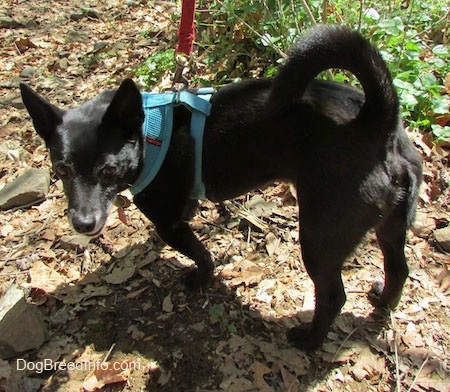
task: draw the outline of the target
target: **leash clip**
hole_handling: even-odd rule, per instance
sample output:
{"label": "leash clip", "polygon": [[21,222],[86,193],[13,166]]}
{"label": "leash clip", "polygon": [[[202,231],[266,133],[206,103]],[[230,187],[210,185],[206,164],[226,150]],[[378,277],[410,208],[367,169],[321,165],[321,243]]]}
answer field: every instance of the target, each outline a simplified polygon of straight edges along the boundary
{"label": "leash clip", "polygon": [[[182,91],[188,88],[189,82],[183,74],[184,70],[187,66],[189,62],[188,58],[185,54],[181,53],[175,53],[175,57],[176,65],[175,72],[173,77],[172,86],[172,91]],[[181,85],[178,87],[175,85]]]}

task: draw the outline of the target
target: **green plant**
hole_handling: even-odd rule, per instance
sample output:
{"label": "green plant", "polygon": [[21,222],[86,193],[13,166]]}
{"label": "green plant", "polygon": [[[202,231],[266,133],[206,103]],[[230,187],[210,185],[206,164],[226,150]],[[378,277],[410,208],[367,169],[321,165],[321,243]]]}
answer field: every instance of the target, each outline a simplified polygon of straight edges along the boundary
{"label": "green plant", "polygon": [[364,31],[367,35],[371,34],[372,41],[378,46],[394,77],[394,83],[398,90],[402,109],[402,116],[408,126],[424,131],[431,130],[436,138],[450,138],[450,128],[435,123],[436,118],[449,112],[449,96],[444,91],[444,79],[450,71],[450,51],[444,44],[431,42],[429,37],[440,30],[440,23],[439,14],[425,13],[423,9],[424,2],[417,2],[407,17],[395,14],[388,18],[382,18],[376,19],[376,24],[364,26]]}
{"label": "green plant", "polygon": [[[415,0],[382,2],[366,0],[345,1],[317,0],[205,0],[197,3],[200,10],[196,17],[197,31],[198,62],[202,64],[202,71],[193,76],[193,83],[200,85],[219,85],[248,77],[274,76],[277,66],[285,60],[287,51],[306,28],[316,23],[342,23],[359,30],[377,46],[390,69],[400,96],[403,118],[407,126],[424,131],[432,131],[437,139],[450,138],[450,127],[437,124],[436,119],[449,113],[449,96],[444,87],[444,79],[450,72],[449,48],[443,43],[448,42],[448,24],[449,14],[446,3],[439,0]],[[139,83],[146,87],[153,87],[167,71],[175,69],[174,50],[170,49],[150,56],[136,72]],[[357,83],[347,72],[329,72],[320,76],[338,81]]]}
{"label": "green plant", "polygon": [[[284,60],[284,54],[305,28],[317,22],[342,23],[359,30],[379,48],[391,71],[401,100],[402,115],[407,126],[425,131],[431,130],[436,138],[450,138],[450,127],[436,124],[436,118],[448,113],[449,97],[444,88],[444,79],[450,72],[449,50],[444,44],[448,39],[448,10],[445,2],[434,0],[418,0],[381,2],[377,1],[312,0],[308,1],[280,0],[239,0],[212,0],[207,3],[209,11],[208,18],[200,18],[198,25],[199,52],[213,77],[213,83],[220,84],[249,76],[273,76],[276,72],[276,66]],[[336,80],[354,82],[348,74],[341,72],[333,75]],[[330,78],[331,72],[322,77]]]}
{"label": "green plant", "polygon": [[235,333],[238,331],[234,323],[229,321],[229,320],[225,313],[225,308],[223,304],[215,304],[209,308],[209,313],[212,324],[219,323],[220,329],[222,332]]}
{"label": "green plant", "polygon": [[138,78],[138,83],[147,88],[151,88],[160,81],[161,77],[169,70],[174,70],[176,65],[175,56],[175,49],[168,49],[164,51],[156,53],[147,58],[147,59],[135,72],[135,74]]}

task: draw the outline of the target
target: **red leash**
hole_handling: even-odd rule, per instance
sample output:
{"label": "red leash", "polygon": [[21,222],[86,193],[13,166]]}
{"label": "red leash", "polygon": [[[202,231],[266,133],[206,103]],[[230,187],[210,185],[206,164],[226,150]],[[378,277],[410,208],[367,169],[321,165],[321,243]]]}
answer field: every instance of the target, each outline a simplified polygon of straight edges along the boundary
{"label": "red leash", "polygon": [[178,45],[176,51],[179,53],[183,53],[189,57],[193,47],[193,43],[195,36],[194,13],[195,15],[195,0],[182,0],[182,11],[180,24],[178,32]]}

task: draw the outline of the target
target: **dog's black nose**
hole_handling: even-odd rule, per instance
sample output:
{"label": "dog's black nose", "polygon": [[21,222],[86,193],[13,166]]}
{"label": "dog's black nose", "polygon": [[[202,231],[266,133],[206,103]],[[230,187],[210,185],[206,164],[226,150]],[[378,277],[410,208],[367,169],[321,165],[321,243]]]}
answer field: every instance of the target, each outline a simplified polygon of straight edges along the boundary
{"label": "dog's black nose", "polygon": [[95,232],[96,230],[96,221],[95,216],[73,216],[71,220],[72,222],[73,227],[78,233],[85,234],[91,234]]}

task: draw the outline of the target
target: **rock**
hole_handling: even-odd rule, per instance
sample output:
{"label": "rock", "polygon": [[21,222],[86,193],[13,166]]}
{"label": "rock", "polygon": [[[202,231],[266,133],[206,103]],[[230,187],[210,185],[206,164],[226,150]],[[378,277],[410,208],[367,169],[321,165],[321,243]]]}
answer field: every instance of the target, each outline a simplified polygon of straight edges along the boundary
{"label": "rock", "polygon": [[19,22],[10,17],[6,16],[1,16],[0,19],[0,28],[8,28],[6,29],[12,28],[12,29],[21,27],[23,26],[22,23]]}
{"label": "rock", "polygon": [[58,65],[59,69],[63,70],[67,70],[67,69],[69,66],[69,62],[67,58],[63,58],[58,61]]}
{"label": "rock", "polygon": [[50,172],[46,169],[41,169],[31,168],[25,172],[11,183],[6,185],[3,189],[0,190],[0,209],[6,210],[17,207],[24,207],[35,204],[43,200],[48,193],[50,181]]}
{"label": "rock", "polygon": [[20,76],[20,77],[25,78],[30,78],[39,71],[38,70],[38,69],[34,67],[27,66],[21,71]]}
{"label": "rock", "polygon": [[434,230],[434,237],[437,242],[442,248],[445,252],[450,252],[450,225],[444,228]]}
{"label": "rock", "polygon": [[35,28],[39,26],[39,24],[36,20],[32,19],[30,20],[29,20],[25,23],[25,27],[31,29]]}
{"label": "rock", "polygon": [[66,235],[61,237],[60,240],[60,245],[63,249],[67,250],[86,249],[89,243],[92,238],[81,234],[77,234],[75,235]]}
{"label": "rock", "polygon": [[74,13],[70,15],[70,19],[73,21],[77,21],[82,19],[84,16],[84,14],[80,13]]}
{"label": "rock", "polygon": [[18,109],[25,109],[25,107],[21,98],[22,97],[16,97],[10,101],[10,105],[15,108]]}
{"label": "rock", "polygon": [[26,303],[23,290],[12,284],[0,300],[0,358],[4,359],[16,356],[28,350],[39,348],[48,338],[48,333],[44,322],[41,315],[34,306]]}

